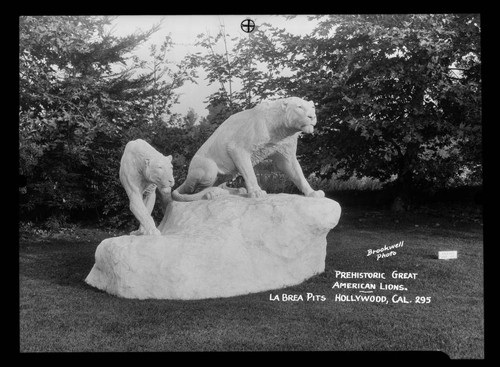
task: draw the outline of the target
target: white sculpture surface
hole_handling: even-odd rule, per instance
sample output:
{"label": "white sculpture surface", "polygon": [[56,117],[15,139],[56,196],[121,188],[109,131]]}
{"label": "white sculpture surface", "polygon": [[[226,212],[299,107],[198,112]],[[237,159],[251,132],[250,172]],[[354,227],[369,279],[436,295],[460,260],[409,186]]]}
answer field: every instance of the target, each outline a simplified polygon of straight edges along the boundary
{"label": "white sculpture surface", "polygon": [[172,192],[173,199],[177,201],[191,201],[203,199],[209,199],[226,194],[230,191],[224,185],[217,187],[212,187],[220,176],[224,179],[234,177],[238,172],[242,175],[245,181],[247,195],[251,198],[263,196],[267,194],[259,187],[253,166],[265,159],[270,158],[278,169],[284,173],[307,197],[324,197],[324,192],[320,190],[314,191],[305,178],[300,165],[296,158],[297,140],[300,133],[312,133],[316,122],[314,103],[295,97],[291,97],[268,102],[264,102],[251,109],[234,114],[221,124],[200,148],[191,160],[186,180],[181,186]]}
{"label": "white sculpture surface", "polygon": [[309,198],[297,195],[281,194],[270,194],[263,198],[249,198],[233,195],[222,196],[214,199],[189,202],[173,202],[169,204],[163,220],[158,227],[162,236],[125,236],[109,238],[101,242],[95,253],[95,264],[86,279],[87,283],[110,294],[126,298],[148,299],[201,299],[234,296],[280,288],[297,284],[314,275],[324,271],[328,233],[338,222],[341,210],[337,202],[326,198]]}
{"label": "white sculpture surface", "polygon": [[[191,161],[186,180],[178,189],[170,192],[174,183],[171,156],[165,157],[144,141],[139,139],[128,143],[121,160],[120,179],[130,199],[130,209],[142,225],[128,236],[109,238],[100,243],[95,252],[95,264],[85,280],[89,284],[116,296],[141,299],[201,299],[234,296],[280,288],[297,284],[316,274],[324,272],[328,232],[337,225],[341,211],[339,203],[324,197],[324,191],[314,191],[306,180],[296,156],[298,136],[302,133],[312,133],[316,122],[314,103],[295,97],[265,102],[251,109],[232,115],[204,142]],[[283,194],[268,194],[259,187],[253,167],[268,157],[306,196]],[[164,212],[163,219],[157,229],[151,214],[155,200],[155,189],[161,193]],[[246,189],[228,189],[225,184],[213,186],[223,182],[239,173],[244,177]]]}
{"label": "white sculpture surface", "polygon": [[162,198],[163,208],[164,212],[167,205],[171,200],[171,188],[174,184],[172,161],[172,156],[165,156],[160,153],[145,141],[141,139],[128,142],[125,148],[121,159],[119,175],[120,180],[128,196],[130,203],[130,209],[140,223],[139,229],[131,233],[131,235],[160,235],[160,231],[156,227],[154,220],[151,215],[156,199],[156,190],[157,188]]}

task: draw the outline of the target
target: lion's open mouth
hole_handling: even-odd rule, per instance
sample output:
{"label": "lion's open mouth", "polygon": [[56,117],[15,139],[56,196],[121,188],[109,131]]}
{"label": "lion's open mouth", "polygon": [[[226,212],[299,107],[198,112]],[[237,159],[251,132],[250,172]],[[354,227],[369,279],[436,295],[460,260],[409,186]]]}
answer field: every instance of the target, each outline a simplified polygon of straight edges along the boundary
{"label": "lion's open mouth", "polygon": [[301,127],[302,132],[309,134],[312,134],[314,130],[314,126],[309,124],[307,125],[305,125]]}

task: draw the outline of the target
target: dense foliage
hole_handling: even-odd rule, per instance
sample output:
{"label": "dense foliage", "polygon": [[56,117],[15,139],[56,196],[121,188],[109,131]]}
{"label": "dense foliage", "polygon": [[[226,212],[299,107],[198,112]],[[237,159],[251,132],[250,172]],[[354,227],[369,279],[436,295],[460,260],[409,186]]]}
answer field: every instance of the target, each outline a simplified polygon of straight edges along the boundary
{"label": "dense foliage", "polygon": [[296,40],[289,46],[294,55],[304,54],[311,55],[293,64],[298,70],[295,91],[300,91],[319,104],[322,123],[314,151],[331,173],[343,167],[348,175],[353,173],[384,179],[397,175],[397,184],[403,188],[415,186],[444,186],[465,171],[471,171],[469,177],[479,177],[481,173],[481,74],[480,21],[477,15],[441,15],[371,15],[333,16],[321,20],[314,36],[307,39]]}
{"label": "dense foliage", "polygon": [[[161,152],[174,155],[174,173],[179,184],[184,179],[190,159],[215,128],[231,114],[253,106],[263,99],[294,95],[316,102],[319,123],[315,135],[301,137],[299,157],[305,172],[328,178],[333,174],[347,178],[356,175],[392,182],[396,196],[406,199],[411,188],[435,188],[482,182],[481,74],[480,18],[473,14],[390,15],[342,15],[313,17],[318,26],[310,35],[294,35],[268,24],[260,24],[252,34],[231,38],[222,25],[218,35],[200,34],[195,43],[206,51],[188,55],[179,65],[172,65],[165,55],[175,46],[168,36],[161,45],[151,45],[149,59],[145,61],[133,56],[133,51],[159,29],[159,25],[125,37],[116,37],[109,31],[112,18],[88,16],[22,16],[19,25],[19,173],[28,183],[20,191],[21,218],[44,219],[51,216],[78,215],[110,219],[117,225],[131,220],[125,194],[118,180],[119,161],[126,142],[138,138],[145,139]],[[220,88],[209,97],[208,115],[200,119],[192,109],[184,118],[172,113],[171,108],[177,101],[176,90],[187,80],[194,81],[200,68],[205,71],[209,83],[217,84]]]}
{"label": "dense foliage", "polygon": [[[319,123],[317,133],[312,136],[304,136],[300,148],[301,161],[307,172],[314,172],[326,178],[341,171],[346,179],[353,175],[373,177],[384,181],[393,180],[396,196],[406,197],[411,188],[432,189],[451,185],[480,182],[482,174],[481,74],[480,20],[478,15],[461,14],[457,15],[340,15],[315,17],[319,24],[311,35],[298,36],[264,23],[247,38],[239,39],[230,58],[229,53],[215,55],[213,44],[224,37],[222,31],[216,38],[204,37],[202,44],[210,51],[205,55],[198,56],[199,64],[209,71],[210,81],[219,81],[221,89],[211,97],[211,101],[218,103],[224,102],[228,108],[235,103],[247,108],[255,101],[271,96],[294,95],[313,100],[317,105]],[[237,77],[243,86],[239,92],[226,88]],[[257,70],[256,63],[264,67]]]}
{"label": "dense foliage", "polygon": [[173,71],[165,60],[166,51],[173,46],[168,37],[158,50],[156,46],[151,47],[151,62],[145,62],[130,55],[132,51],[159,28],[154,26],[148,31],[121,38],[115,37],[106,30],[112,19],[106,17],[44,16],[42,17],[20,17],[20,37],[19,58],[20,78],[19,128],[20,174],[26,178],[27,184],[20,196],[21,217],[36,215],[41,218],[79,213],[96,216],[113,216],[128,212],[126,196],[117,178],[120,160],[124,145],[130,140],[142,138],[150,142],[157,140],[160,152],[164,146],[157,136],[161,127],[173,121],[176,117],[169,111],[178,98],[174,91],[191,75],[181,65]]}

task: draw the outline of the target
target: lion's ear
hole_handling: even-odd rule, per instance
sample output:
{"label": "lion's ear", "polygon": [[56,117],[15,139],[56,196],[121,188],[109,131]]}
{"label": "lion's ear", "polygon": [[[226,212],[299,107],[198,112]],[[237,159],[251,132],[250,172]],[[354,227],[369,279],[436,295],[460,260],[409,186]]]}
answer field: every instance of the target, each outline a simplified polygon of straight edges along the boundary
{"label": "lion's ear", "polygon": [[171,162],[172,160],[172,155],[170,155],[165,157]]}
{"label": "lion's ear", "polygon": [[282,109],[285,110],[286,110],[287,104],[288,106],[288,102],[287,100],[283,100],[281,104]]}

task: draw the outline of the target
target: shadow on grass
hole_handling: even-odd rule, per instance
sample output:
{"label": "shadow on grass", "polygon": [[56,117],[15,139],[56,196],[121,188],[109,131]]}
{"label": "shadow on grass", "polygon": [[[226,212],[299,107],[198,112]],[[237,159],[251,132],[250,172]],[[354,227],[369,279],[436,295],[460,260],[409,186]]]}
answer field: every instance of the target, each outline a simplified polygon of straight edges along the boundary
{"label": "shadow on grass", "polygon": [[20,254],[20,274],[33,278],[51,282],[63,286],[68,286],[80,288],[88,288],[88,285],[83,281],[94,264],[94,256],[96,248],[100,242],[92,241],[77,241],[69,239],[52,239],[48,238],[38,242],[34,243],[27,240],[21,240],[19,252]]}
{"label": "shadow on grass", "polygon": [[[61,352],[90,351],[240,351],[327,350],[341,351],[364,350],[442,350],[453,358],[480,358],[484,357],[482,286],[482,233],[480,228],[457,231],[453,225],[436,228],[428,218],[418,218],[420,226],[416,228],[412,220],[404,218],[380,225],[387,220],[385,212],[356,211],[346,207],[338,226],[328,234],[325,271],[296,286],[235,297],[192,301],[160,300],[134,300],[117,298],[87,285],[84,281],[94,264],[95,250],[105,235],[84,240],[66,238],[38,240],[22,239],[20,243],[20,331],[21,351]],[[395,270],[419,273],[417,280],[391,280],[387,282],[407,286],[407,297],[432,296],[432,302],[426,305],[359,302],[336,302],[335,295],[341,291],[331,288],[336,281],[360,283],[360,279],[338,279],[335,271],[384,272],[388,274]],[[366,255],[366,251],[402,241],[406,243],[395,256],[378,261]],[[437,260],[437,249],[448,246],[459,251],[459,259],[448,262]],[[270,301],[270,293],[281,297],[283,293],[303,296],[303,302]],[[307,293],[326,296],[326,301],[306,301]],[[353,294],[353,290],[342,290],[346,295]]]}

